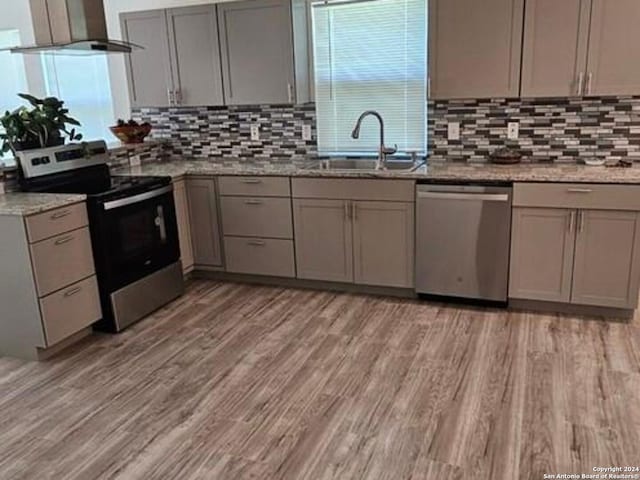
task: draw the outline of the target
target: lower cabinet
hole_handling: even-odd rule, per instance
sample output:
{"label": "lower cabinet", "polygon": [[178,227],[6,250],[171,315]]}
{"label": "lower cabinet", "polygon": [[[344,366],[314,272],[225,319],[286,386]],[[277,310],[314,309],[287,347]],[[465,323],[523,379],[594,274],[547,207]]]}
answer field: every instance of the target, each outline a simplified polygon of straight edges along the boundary
{"label": "lower cabinet", "polygon": [[174,183],[174,196],[180,249],[183,272],[187,273],[193,270],[194,263],[194,259],[191,235],[191,226],[186,186],[185,180],[180,180]]}
{"label": "lower cabinet", "polygon": [[639,216],[638,212],[598,210],[583,210],[577,212],[577,230],[573,276],[572,295],[572,303],[632,309],[637,306],[640,277],[638,257],[640,246]]}
{"label": "lower cabinet", "polygon": [[360,201],[353,203],[352,209],[353,213],[354,277],[355,283],[360,284],[407,288],[414,287],[414,203]]}
{"label": "lower cabinet", "polygon": [[559,302],[570,302],[571,293],[574,243],[574,235],[572,221],[573,211],[566,209],[544,208],[513,208],[509,297],[514,298]]}
{"label": "lower cabinet", "polygon": [[201,178],[195,177],[187,179],[186,184],[189,216],[191,220],[191,235],[194,263],[196,267],[222,267],[223,261],[221,246],[217,196],[216,191],[216,178]]}
{"label": "lower cabinet", "polygon": [[626,309],[633,309],[637,306],[640,283],[640,262],[638,256],[640,249],[639,213],[634,211],[582,209],[530,208],[514,208],[513,217],[510,281],[510,298],[537,300]]}
{"label": "lower cabinet", "polygon": [[295,237],[298,278],[391,287],[408,288],[413,287],[414,204],[407,202],[386,202],[314,199],[294,199],[294,215]]}
{"label": "lower cabinet", "polygon": [[353,235],[348,200],[300,199],[293,199],[293,205],[297,272],[300,279],[332,281],[337,282],[353,282]]}
{"label": "lower cabinet", "polygon": [[226,261],[226,271],[234,273],[280,277],[295,277],[295,270],[293,241],[284,239],[237,237],[225,236],[224,240]]}

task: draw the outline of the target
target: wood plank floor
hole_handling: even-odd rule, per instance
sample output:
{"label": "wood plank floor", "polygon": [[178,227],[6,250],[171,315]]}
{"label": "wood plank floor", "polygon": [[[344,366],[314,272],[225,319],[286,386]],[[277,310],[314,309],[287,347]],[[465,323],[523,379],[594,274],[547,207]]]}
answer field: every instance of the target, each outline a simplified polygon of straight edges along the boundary
{"label": "wood plank floor", "polygon": [[542,479],[544,473],[591,473],[593,466],[640,465],[640,320],[626,324],[475,308],[460,308],[401,299],[201,281],[191,282],[187,295],[119,336],[95,336],[41,365],[0,357],[0,479],[372,479],[495,480]]}

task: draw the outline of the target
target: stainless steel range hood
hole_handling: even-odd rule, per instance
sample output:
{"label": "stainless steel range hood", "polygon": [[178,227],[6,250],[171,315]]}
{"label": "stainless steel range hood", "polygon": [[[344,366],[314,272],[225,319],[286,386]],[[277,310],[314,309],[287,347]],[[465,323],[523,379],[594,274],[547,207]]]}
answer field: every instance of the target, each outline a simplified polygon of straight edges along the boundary
{"label": "stainless steel range hood", "polygon": [[44,53],[78,55],[85,55],[103,53],[129,53],[133,50],[143,47],[122,41],[108,39],[103,0],[30,0],[31,12],[35,35],[36,45],[10,48],[11,53]]}

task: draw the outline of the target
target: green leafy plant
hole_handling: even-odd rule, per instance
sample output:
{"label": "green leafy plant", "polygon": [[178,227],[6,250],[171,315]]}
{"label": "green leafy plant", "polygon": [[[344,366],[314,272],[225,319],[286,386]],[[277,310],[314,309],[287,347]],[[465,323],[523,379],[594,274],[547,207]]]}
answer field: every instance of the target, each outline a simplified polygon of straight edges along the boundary
{"label": "green leafy plant", "polygon": [[76,132],[75,128],[68,129],[66,125],[81,126],[79,122],[68,115],[69,111],[64,106],[64,102],[54,97],[49,97],[42,99],[26,94],[18,94],[18,96],[28,101],[32,108],[22,106],[12,112],[8,111],[0,118],[0,139],[2,143],[0,153],[5,153],[11,151],[15,154],[17,151],[37,148],[44,148],[63,144],[65,140],[65,135],[72,141],[82,139],[82,135]]}

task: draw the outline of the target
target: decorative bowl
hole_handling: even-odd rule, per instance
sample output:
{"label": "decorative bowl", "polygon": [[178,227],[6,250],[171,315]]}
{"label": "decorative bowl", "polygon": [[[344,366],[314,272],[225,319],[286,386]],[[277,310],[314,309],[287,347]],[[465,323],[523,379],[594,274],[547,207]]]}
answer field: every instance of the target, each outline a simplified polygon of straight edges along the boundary
{"label": "decorative bowl", "polygon": [[132,126],[128,125],[120,126],[115,126],[109,127],[114,136],[116,136],[119,140],[125,144],[135,144],[142,143],[152,130],[152,126],[148,124],[142,124],[140,125]]}
{"label": "decorative bowl", "polygon": [[521,151],[511,148],[500,148],[491,153],[489,157],[490,162],[497,164],[516,164],[521,162],[523,156]]}

